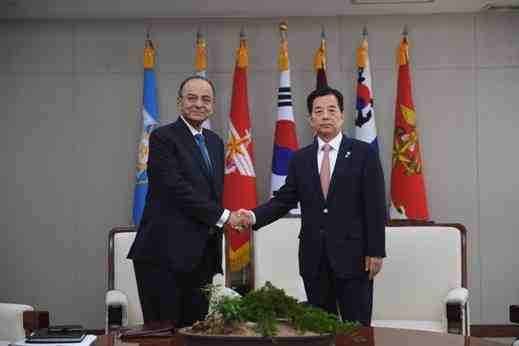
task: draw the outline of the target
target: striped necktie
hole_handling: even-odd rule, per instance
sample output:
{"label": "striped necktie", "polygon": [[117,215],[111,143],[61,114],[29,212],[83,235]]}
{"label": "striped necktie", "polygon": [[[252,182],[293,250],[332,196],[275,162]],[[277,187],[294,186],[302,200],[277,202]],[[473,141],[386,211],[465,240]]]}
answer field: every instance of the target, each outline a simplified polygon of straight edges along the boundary
{"label": "striped necktie", "polygon": [[213,173],[211,161],[209,155],[208,150],[205,143],[204,136],[201,134],[196,134],[194,137],[201,152],[209,174],[212,176]]}

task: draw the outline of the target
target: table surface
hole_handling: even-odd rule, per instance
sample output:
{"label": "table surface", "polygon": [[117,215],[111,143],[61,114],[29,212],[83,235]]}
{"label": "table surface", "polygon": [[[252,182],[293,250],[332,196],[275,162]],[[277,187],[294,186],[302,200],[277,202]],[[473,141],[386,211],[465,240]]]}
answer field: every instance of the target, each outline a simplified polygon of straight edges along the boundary
{"label": "table surface", "polygon": [[[361,342],[355,341],[349,336],[337,336],[335,346],[422,346],[492,346],[503,345],[475,337],[466,337],[458,335],[432,332],[388,328],[375,327],[371,328],[362,327],[360,333],[363,337]],[[138,345],[155,346],[184,346],[183,336],[179,335],[167,338],[152,337],[152,338],[133,339],[130,341],[123,341],[114,334],[100,336],[92,346],[134,346]]]}

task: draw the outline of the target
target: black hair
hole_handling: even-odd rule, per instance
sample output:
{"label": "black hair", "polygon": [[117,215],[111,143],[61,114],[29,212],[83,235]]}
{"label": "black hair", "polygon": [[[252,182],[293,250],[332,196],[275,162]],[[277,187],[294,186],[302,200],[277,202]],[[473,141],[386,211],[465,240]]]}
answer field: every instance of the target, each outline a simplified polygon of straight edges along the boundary
{"label": "black hair", "polygon": [[325,88],[320,88],[313,91],[308,95],[307,100],[307,105],[309,114],[312,114],[313,107],[313,103],[316,98],[328,95],[333,95],[336,97],[340,111],[342,112],[344,111],[343,96],[339,91],[330,87],[323,87]]}
{"label": "black hair", "polygon": [[182,91],[184,87],[189,81],[199,79],[207,82],[211,87],[213,93],[213,97],[216,97],[216,92],[215,87],[212,81],[205,77],[200,75],[191,75],[182,81],[179,87],[178,92],[178,96],[180,99],[183,95],[182,96]]}

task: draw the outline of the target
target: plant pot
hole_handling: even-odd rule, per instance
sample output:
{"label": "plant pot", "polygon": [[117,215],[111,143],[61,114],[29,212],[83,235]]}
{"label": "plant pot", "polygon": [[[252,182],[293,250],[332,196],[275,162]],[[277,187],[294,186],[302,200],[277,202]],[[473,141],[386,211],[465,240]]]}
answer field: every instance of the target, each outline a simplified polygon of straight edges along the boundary
{"label": "plant pot", "polygon": [[280,336],[271,338],[259,336],[216,335],[208,335],[191,333],[182,329],[177,332],[183,336],[185,346],[270,346],[274,345],[278,346],[298,346],[302,345],[321,346],[329,346],[333,344],[334,336],[330,334],[313,335],[305,336]]}

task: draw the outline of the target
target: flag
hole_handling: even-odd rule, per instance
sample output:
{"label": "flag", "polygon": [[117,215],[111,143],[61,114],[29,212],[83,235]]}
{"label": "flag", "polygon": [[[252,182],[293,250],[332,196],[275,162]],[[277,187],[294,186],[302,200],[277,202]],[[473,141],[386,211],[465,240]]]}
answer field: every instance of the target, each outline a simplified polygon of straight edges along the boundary
{"label": "flag", "polygon": [[403,37],[398,52],[398,63],[399,67],[395,113],[395,122],[391,182],[391,196],[390,215],[391,219],[428,220],[428,212],[422,162],[417,127],[415,108],[412,100],[408,45],[407,38]]}
{"label": "flag", "polygon": [[[256,206],[256,179],[253,156],[253,144],[251,134],[251,126],[248,103],[247,80],[248,54],[247,42],[243,30],[240,35],[240,45],[237,50],[236,57],[229,124],[228,141],[226,145],[224,187],[224,207],[232,211],[242,208],[251,209]],[[227,229],[227,238],[229,242],[229,265],[232,273],[240,270],[250,263],[251,255],[251,229],[241,232],[231,229]]]}
{"label": "flag", "polygon": [[372,87],[372,81],[368,51],[368,42],[366,36],[357,50],[357,70],[358,68],[357,85],[356,114],[355,123],[355,138],[368,143],[378,152],[377,130],[375,121],[374,102]]}
{"label": "flag", "polygon": [[[290,73],[288,51],[287,31],[288,29],[287,24],[283,22],[280,26],[281,40],[278,65],[279,63],[280,76],[278,92],[278,104],[277,117],[274,140],[272,164],[271,189],[271,194],[279,189],[285,182],[286,177],[288,173],[288,167],[289,161],[298,147],[293,110],[291,91]],[[295,214],[299,213],[298,209],[294,209],[291,213]]]}
{"label": "flag", "polygon": [[[207,78],[207,72],[206,74],[207,66],[207,53],[206,42],[204,37],[200,30],[198,30],[196,40],[195,64],[195,74],[203,77]],[[207,129],[211,129],[211,123],[209,118],[202,123],[202,127]]]}
{"label": "flag", "polygon": [[316,89],[328,87],[326,72],[326,37],[325,32],[323,27],[321,34],[321,40],[320,45],[315,55],[314,60],[314,67],[316,71],[317,80],[316,81]]}
{"label": "flag", "polygon": [[149,137],[154,128],[158,126],[159,117],[156,90],[156,81],[154,69],[155,55],[155,51],[151,40],[149,38],[145,40],[144,57],[144,78],[143,87],[142,130],[140,142],[138,148],[138,158],[136,172],[136,183],[134,192],[133,215],[133,223],[137,226],[140,222],[145,204],[148,187],[148,182],[147,167],[149,147]]}

